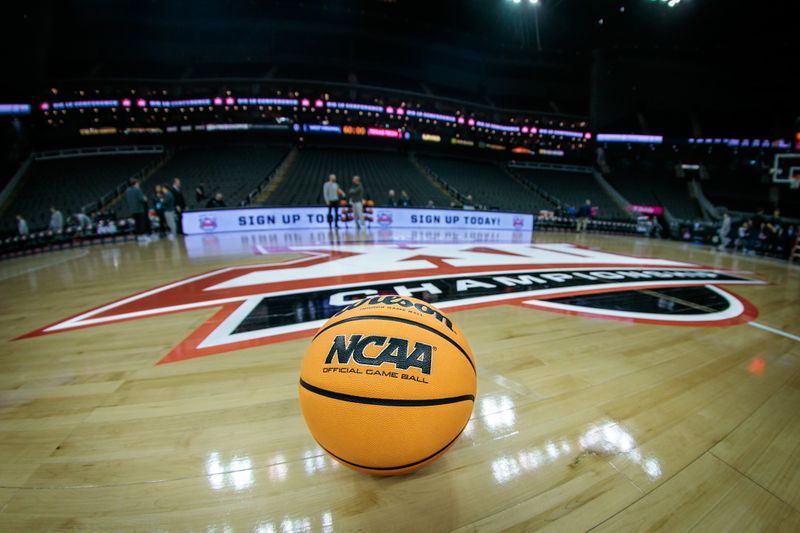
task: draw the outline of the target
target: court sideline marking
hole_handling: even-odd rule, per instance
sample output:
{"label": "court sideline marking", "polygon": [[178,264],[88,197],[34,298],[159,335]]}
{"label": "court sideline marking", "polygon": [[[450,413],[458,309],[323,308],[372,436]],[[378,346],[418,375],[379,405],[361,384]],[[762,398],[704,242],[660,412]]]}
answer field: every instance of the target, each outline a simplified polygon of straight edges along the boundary
{"label": "court sideline marking", "polygon": [[[704,311],[713,311],[713,310],[705,306],[686,301],[678,298],[662,294],[656,291],[643,290],[638,292],[640,292],[665,298],[666,299],[674,301],[677,303],[698,309]],[[792,340],[800,342],[800,336],[795,335],[757,322],[752,321],[747,323],[749,325],[788,338]]]}
{"label": "court sideline marking", "polygon": [[770,332],[779,335],[783,336],[792,340],[800,342],[800,336],[794,335],[790,333],[755,322],[748,322],[748,325]]}

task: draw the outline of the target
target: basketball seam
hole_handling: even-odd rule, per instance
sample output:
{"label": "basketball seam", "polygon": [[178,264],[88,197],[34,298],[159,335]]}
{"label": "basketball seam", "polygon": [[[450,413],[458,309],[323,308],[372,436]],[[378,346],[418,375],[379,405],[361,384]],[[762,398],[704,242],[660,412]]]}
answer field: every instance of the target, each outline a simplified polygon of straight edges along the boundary
{"label": "basketball seam", "polygon": [[474,401],[474,395],[464,395],[451,397],[430,399],[393,399],[366,397],[346,394],[328,390],[310,384],[306,382],[301,378],[299,384],[308,391],[316,394],[338,400],[349,402],[375,405],[409,407],[429,406],[442,405],[467,401]]}
{"label": "basketball seam", "polygon": [[355,467],[370,470],[380,471],[399,470],[415,466],[430,460],[446,450],[461,436],[465,427],[447,444],[432,454],[418,461],[404,465],[391,467],[372,467],[358,464],[346,460],[333,453],[317,441],[317,442],[322,449],[338,460]]}
{"label": "basketball seam", "polygon": [[432,327],[410,320],[398,317],[394,317],[382,315],[366,315],[354,317],[346,318],[325,327],[318,331],[312,340],[315,339],[324,332],[337,325],[352,321],[365,320],[372,319],[394,321],[399,322],[418,327],[436,334],[449,342],[459,350],[464,356],[472,368],[474,373],[477,373],[473,362],[470,357],[462,347],[454,340]]}

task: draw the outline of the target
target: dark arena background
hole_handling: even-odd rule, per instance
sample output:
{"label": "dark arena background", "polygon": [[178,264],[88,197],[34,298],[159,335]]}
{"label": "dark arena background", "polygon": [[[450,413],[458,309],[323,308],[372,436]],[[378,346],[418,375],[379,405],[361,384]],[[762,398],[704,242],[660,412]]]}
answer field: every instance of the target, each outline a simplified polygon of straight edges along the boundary
{"label": "dark arena background", "polygon": [[[414,2],[405,0],[200,2],[67,0],[8,4],[3,16],[0,129],[0,529],[7,531],[531,531],[800,531],[800,118],[796,5],[791,2],[725,2],[721,0],[510,0]],[[440,323],[456,323],[472,347],[478,387],[470,420],[445,455],[412,474],[386,478],[358,472],[309,434],[298,400],[300,365],[314,335],[329,318],[365,298],[374,305],[420,297]],[[395,447],[423,449],[427,433],[410,431]],[[415,387],[436,381],[435,350],[422,377],[409,377]],[[364,356],[388,375],[394,364],[371,353]],[[393,397],[402,410],[419,400]]]}

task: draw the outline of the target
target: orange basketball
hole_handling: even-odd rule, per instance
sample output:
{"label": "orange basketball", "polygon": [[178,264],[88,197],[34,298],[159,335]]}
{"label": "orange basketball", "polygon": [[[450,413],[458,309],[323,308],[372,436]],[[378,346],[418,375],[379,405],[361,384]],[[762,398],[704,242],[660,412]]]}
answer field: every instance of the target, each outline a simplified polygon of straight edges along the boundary
{"label": "orange basketball", "polygon": [[394,295],[373,296],[354,302],[332,317],[316,334],[304,357],[301,370],[299,389],[301,409],[310,431],[320,446],[341,463],[352,468],[377,475],[397,475],[412,472],[439,458],[455,442],[470,418],[476,393],[476,368],[471,350],[462,332],[444,313],[422,300]]}

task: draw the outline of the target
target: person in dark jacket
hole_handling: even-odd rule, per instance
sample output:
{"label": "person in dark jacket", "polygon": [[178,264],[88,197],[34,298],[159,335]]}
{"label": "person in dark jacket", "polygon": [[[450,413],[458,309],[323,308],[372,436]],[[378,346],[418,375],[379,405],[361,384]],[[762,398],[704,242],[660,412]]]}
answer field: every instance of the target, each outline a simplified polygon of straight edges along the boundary
{"label": "person in dark jacket", "polygon": [[154,189],[154,210],[159,222],[159,234],[162,238],[168,230],[166,218],[164,211],[164,188],[160,185],[156,185]]}
{"label": "person in dark jacket", "polygon": [[590,199],[586,199],[583,205],[580,206],[577,211],[577,217],[576,232],[582,232],[587,230],[591,218],[592,208],[592,204]]}
{"label": "person in dark jacket", "polygon": [[164,211],[164,215],[167,227],[169,230],[169,238],[171,239],[177,236],[176,205],[175,197],[170,188],[165,185],[162,188],[162,202]]}
{"label": "person in dark jacket", "polygon": [[145,235],[147,228],[147,198],[141,190],[139,181],[135,178],[131,178],[129,186],[126,190],[125,195],[126,206],[134,219],[135,227],[134,231],[140,241],[150,240]]}
{"label": "person in dark jacket", "polygon": [[361,182],[361,178],[358,176],[353,176],[352,181],[352,185],[348,191],[348,195],[352,207],[354,220],[355,220],[356,228],[359,229],[363,226],[364,222],[363,206],[364,196],[364,188]]}
{"label": "person in dark jacket", "polygon": [[185,209],[186,205],[185,199],[182,192],[181,184],[181,180],[178,178],[174,178],[171,187],[168,187],[174,198],[175,207],[175,211],[178,213],[182,212]]}
{"label": "person in dark jacket", "polygon": [[176,218],[176,233],[182,233],[182,219],[181,214],[186,208],[186,202],[182,190],[181,180],[177,177],[173,179],[172,185],[169,189],[174,198]]}
{"label": "person in dark jacket", "polygon": [[207,196],[205,190],[205,185],[202,181],[200,184],[195,187],[196,205],[200,206],[203,202],[207,200]]}
{"label": "person in dark jacket", "polygon": [[213,208],[226,207],[223,196],[222,192],[218,192],[212,197],[205,206],[209,208]]}

